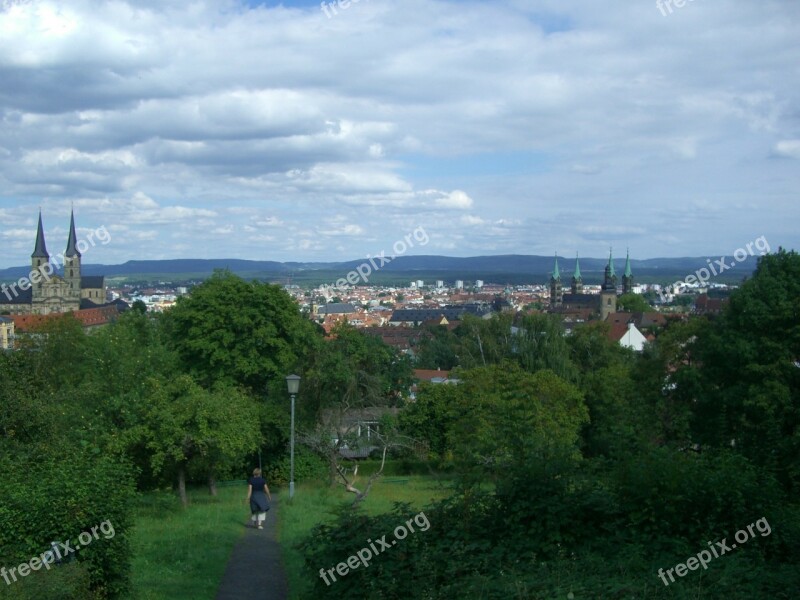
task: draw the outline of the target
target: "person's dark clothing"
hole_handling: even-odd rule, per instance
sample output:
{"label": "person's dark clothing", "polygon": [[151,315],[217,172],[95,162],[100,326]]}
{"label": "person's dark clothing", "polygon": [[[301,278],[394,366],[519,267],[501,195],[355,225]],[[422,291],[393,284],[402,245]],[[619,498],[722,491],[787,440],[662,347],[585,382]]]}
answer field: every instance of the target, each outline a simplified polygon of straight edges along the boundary
{"label": "person's dark clothing", "polygon": [[254,514],[268,511],[270,508],[265,491],[266,482],[263,477],[257,476],[259,477],[252,477],[247,481],[252,487],[250,502],[251,513]]}

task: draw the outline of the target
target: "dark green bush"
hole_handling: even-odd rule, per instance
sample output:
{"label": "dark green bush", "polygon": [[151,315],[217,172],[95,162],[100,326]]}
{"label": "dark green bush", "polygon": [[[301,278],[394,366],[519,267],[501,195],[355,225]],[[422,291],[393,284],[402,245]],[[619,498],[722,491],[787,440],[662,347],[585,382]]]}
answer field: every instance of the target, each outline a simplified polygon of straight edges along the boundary
{"label": "dark green bush", "polygon": [[90,600],[103,598],[100,594],[91,590],[91,580],[85,563],[73,562],[62,566],[53,567],[49,570],[42,570],[36,571],[8,585],[0,579],[0,600]]}
{"label": "dark green bush", "polygon": [[[295,451],[295,482],[324,479],[327,475],[327,468],[322,459],[304,447],[296,446]],[[290,457],[288,454],[268,463],[264,467],[264,475],[268,485],[282,486],[288,484],[290,477]]]}
{"label": "dark green bush", "polygon": [[3,475],[2,498],[0,513],[0,552],[5,566],[14,566],[40,555],[50,548],[51,541],[70,541],[75,545],[81,532],[90,532],[91,528],[108,521],[113,528],[113,537],[108,538],[98,530],[99,538],[72,554],[89,575],[92,590],[104,598],[119,598],[128,588],[130,552],[126,534],[131,525],[130,508],[134,498],[133,476],[130,469],[90,447],[72,447],[52,442],[46,447],[28,448],[27,452],[20,451],[12,458],[7,454],[0,458],[0,471]]}
{"label": "dark green bush", "polygon": [[[600,461],[581,464],[556,459],[512,467],[499,476],[495,491],[488,493],[472,489],[423,509],[432,527],[410,536],[378,556],[367,568],[357,569],[327,586],[319,575],[319,569],[331,569],[383,534],[391,541],[394,528],[416,514],[410,507],[399,504],[393,512],[372,518],[346,509],[334,523],[317,527],[301,546],[309,573],[316,579],[312,598],[341,598],[347,590],[358,589],[360,597],[377,599],[538,598],[625,598],[783,598],[788,600],[800,586],[800,511],[785,498],[773,478],[734,453],[692,456],[659,450],[624,462]],[[657,570],[672,568],[707,548],[707,542],[728,538],[764,516],[773,530],[767,537],[758,534],[745,545],[713,560],[706,570],[691,572],[665,587]]]}
{"label": "dark green bush", "polygon": [[[384,467],[383,476],[430,475],[435,474],[443,471],[436,462],[421,460],[410,457],[387,459]],[[359,475],[370,475],[380,468],[381,460],[378,459],[357,460],[359,467]]]}

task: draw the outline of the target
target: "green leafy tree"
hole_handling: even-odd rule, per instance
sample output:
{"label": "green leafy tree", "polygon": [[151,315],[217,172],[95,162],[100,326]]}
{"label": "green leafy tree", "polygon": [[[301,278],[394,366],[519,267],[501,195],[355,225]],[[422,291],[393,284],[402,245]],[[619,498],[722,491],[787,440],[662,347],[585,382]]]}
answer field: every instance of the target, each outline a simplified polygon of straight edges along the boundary
{"label": "green leafy tree", "polygon": [[148,382],[151,390],[138,426],[129,430],[126,442],[133,444],[143,442],[150,453],[151,468],[157,473],[164,471],[175,474],[182,503],[187,506],[186,483],[188,469],[201,470],[207,474],[210,491],[215,494],[215,474],[230,463],[236,463],[256,450],[260,441],[258,409],[251,397],[234,388],[222,385],[213,391],[205,390],[187,375],[181,375],[169,382],[153,379]]}
{"label": "green leafy tree", "polygon": [[460,341],[457,352],[462,368],[470,368],[498,364],[506,360],[512,360],[530,373],[542,369],[549,369],[568,380],[574,380],[577,374],[570,360],[570,351],[558,318],[550,315],[527,315],[518,320],[516,326],[512,315],[504,313],[493,316],[489,319],[482,319],[469,315],[465,316],[461,325],[457,331]]}
{"label": "green leafy tree", "polygon": [[777,474],[782,482],[792,489],[800,489],[800,396],[800,267],[800,256],[797,252],[780,251],[760,258],[754,276],[731,296],[728,306],[707,335],[698,340],[697,348],[702,364],[700,369],[702,392],[698,394],[694,430],[698,441],[716,446],[727,447],[732,445],[758,465]]}
{"label": "green leafy tree", "polygon": [[400,429],[408,436],[422,442],[426,443],[431,453],[438,458],[442,459],[446,458],[450,449],[448,442],[448,434],[457,416],[457,408],[460,404],[459,397],[464,388],[458,385],[447,384],[447,385],[422,382],[417,392],[415,401],[408,403],[398,415]]}
{"label": "green leafy tree", "polygon": [[571,357],[579,372],[577,384],[583,394],[590,413],[590,421],[583,430],[585,456],[628,454],[645,445],[653,436],[651,423],[652,417],[639,396],[632,375],[632,370],[635,363],[634,353],[609,339],[608,334],[610,327],[607,322],[592,322],[575,329],[567,341],[571,351]]}
{"label": "green leafy tree", "polygon": [[[384,408],[401,406],[412,382],[412,373],[409,359],[386,344],[379,337],[368,335],[343,321],[337,325],[306,367],[300,403],[302,410],[300,441],[312,450],[328,464],[331,483],[340,482],[348,492],[355,494],[354,506],[365,499],[375,481],[382,473],[388,450],[402,444],[394,423],[382,422],[366,442],[359,432],[359,423],[364,413],[379,415]],[[381,468],[370,476],[363,489],[356,487],[357,465],[351,475],[345,472],[340,449],[356,450],[365,444],[381,451]]]}
{"label": "green leafy tree", "polygon": [[[698,341],[709,335],[710,322],[704,318],[695,318],[685,322],[671,322],[652,344],[646,345],[638,360],[633,365],[632,374],[640,403],[651,416],[649,420],[651,441],[655,444],[679,448],[691,446],[695,440],[691,430],[691,424],[701,390],[702,377],[701,364],[698,359]],[[716,427],[719,414],[707,426]]]}
{"label": "green leafy tree", "polygon": [[41,385],[48,389],[61,392],[65,395],[79,384],[90,367],[82,360],[87,346],[87,337],[82,328],[81,323],[70,314],[65,314],[49,319],[34,327],[33,331],[21,337],[20,349],[27,353],[29,368],[33,369]]}
{"label": "green leafy tree", "polygon": [[131,311],[138,314],[143,315],[147,314],[147,306],[142,300],[138,299],[132,303],[131,307]]}
{"label": "green leafy tree", "polygon": [[647,301],[645,297],[639,294],[629,293],[618,296],[617,303],[618,310],[626,312],[649,312],[653,310],[652,306]]}
{"label": "green leafy tree", "polygon": [[[101,438],[93,434],[91,414],[77,403],[71,394],[82,370],[59,374],[60,388],[39,378],[41,373],[56,373],[82,360],[83,333],[74,329],[66,317],[46,330],[46,336],[28,339],[35,346],[0,354],[0,495],[0,554],[6,564],[18,564],[40,554],[52,540],[74,539],[81,532],[106,521],[112,522],[117,535],[112,539],[97,541],[80,553],[80,565],[70,570],[70,575],[13,584],[23,597],[57,597],[65,589],[72,589],[76,597],[118,598],[127,590],[130,554],[125,535],[131,524],[130,503],[134,493],[133,469],[125,458],[106,452]],[[57,356],[66,362],[41,364]]]}
{"label": "green leafy tree", "polygon": [[341,322],[334,327],[329,338],[316,347],[304,369],[304,376],[301,392],[301,409],[306,425],[317,421],[321,411],[327,408],[340,407],[356,408],[400,405],[413,380],[410,359],[385,343],[377,336],[367,335],[346,322]]}
{"label": "green leafy tree", "polygon": [[459,339],[455,333],[447,327],[436,325],[423,327],[415,358],[416,367],[422,369],[435,369],[450,370],[460,363],[457,355]]}
{"label": "green leafy tree", "polygon": [[512,362],[505,363],[469,370],[460,374],[462,388],[456,397],[457,403],[452,409],[457,418],[448,432],[448,443],[453,449],[455,458],[466,472],[481,477],[487,474],[494,478],[505,468],[515,464],[523,464],[531,460],[542,461],[566,454],[579,459],[580,430],[588,421],[588,410],[578,389],[547,369],[531,374]]}
{"label": "green leafy tree", "polygon": [[228,272],[218,271],[207,281],[193,289],[191,296],[181,298],[164,316],[169,345],[179,353],[185,371],[191,374],[201,384],[210,387],[219,382],[246,386],[258,394],[263,393],[268,383],[280,381],[299,363],[300,359],[319,339],[316,330],[309,320],[303,318],[294,300],[279,286],[246,281]]}

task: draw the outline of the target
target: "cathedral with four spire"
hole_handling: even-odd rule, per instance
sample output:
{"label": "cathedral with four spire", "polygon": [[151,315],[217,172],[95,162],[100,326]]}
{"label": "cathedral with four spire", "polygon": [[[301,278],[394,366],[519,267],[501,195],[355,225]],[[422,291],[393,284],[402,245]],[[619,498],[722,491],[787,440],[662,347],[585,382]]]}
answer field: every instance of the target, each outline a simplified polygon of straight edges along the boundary
{"label": "cathedral with four spire", "polygon": [[[605,320],[610,313],[616,312],[617,304],[617,277],[613,262],[612,252],[610,252],[608,262],[605,268],[603,281],[599,294],[588,294],[583,292],[583,284],[578,257],[576,254],[575,269],[571,280],[570,293],[564,293],[557,256],[556,254],[554,269],[550,278],[550,312],[563,312],[574,310],[590,309],[599,313],[601,320]],[[622,278],[622,294],[632,293],[633,287],[633,277],[628,253]]]}

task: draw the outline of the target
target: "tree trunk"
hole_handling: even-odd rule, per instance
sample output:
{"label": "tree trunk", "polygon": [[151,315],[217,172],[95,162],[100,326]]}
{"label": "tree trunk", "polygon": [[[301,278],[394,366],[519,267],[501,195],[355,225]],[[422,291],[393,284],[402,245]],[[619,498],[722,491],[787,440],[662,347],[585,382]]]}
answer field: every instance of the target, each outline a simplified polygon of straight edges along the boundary
{"label": "tree trunk", "polygon": [[186,490],[186,476],[185,465],[181,464],[178,468],[178,489],[181,502],[184,508],[188,506],[188,498]]}
{"label": "tree trunk", "polygon": [[352,507],[358,506],[361,502],[365,500],[370,491],[373,484],[383,473],[388,446],[384,446],[382,454],[382,461],[379,470],[372,474],[369,478],[366,487],[363,492],[358,492],[356,489],[356,497],[353,502]]}
{"label": "tree trunk", "polygon": [[209,494],[212,496],[217,496],[217,488],[216,481],[214,473],[208,473],[208,482]]}
{"label": "tree trunk", "polygon": [[338,472],[338,462],[334,454],[330,454],[328,458],[329,469],[328,473],[329,477],[328,478],[329,486],[335,486],[337,482]]}

